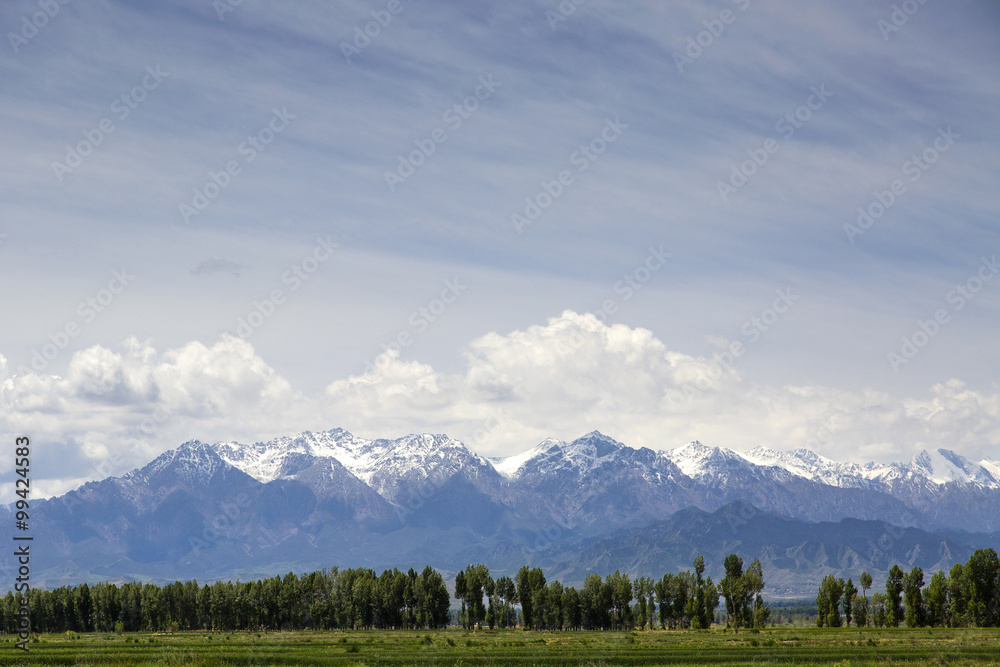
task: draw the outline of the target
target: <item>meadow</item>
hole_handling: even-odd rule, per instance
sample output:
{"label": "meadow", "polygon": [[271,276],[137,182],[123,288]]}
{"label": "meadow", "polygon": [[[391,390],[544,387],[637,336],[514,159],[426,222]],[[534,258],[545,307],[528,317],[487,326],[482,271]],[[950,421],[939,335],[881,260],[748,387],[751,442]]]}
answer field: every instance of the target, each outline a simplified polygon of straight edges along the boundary
{"label": "meadow", "polygon": [[993,629],[956,629],[924,628],[876,629],[795,627],[733,633],[722,629],[625,632],[527,632],[522,630],[466,631],[455,628],[435,631],[392,631],[378,630],[215,633],[207,632],[36,635],[28,653],[14,649],[15,636],[0,637],[0,665],[201,665],[205,666],[254,665],[742,665],[776,664],[815,665],[1000,665],[1000,631]]}

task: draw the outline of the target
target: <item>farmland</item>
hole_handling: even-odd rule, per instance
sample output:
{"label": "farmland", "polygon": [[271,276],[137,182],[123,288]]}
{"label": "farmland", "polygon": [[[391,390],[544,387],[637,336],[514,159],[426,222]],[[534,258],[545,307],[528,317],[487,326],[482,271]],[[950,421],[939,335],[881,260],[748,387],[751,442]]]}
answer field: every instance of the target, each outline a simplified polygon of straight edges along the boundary
{"label": "farmland", "polygon": [[15,636],[0,638],[0,665],[411,665],[415,664],[512,665],[746,665],[766,663],[805,665],[872,665],[890,663],[918,665],[1000,665],[1000,632],[994,629],[949,629],[929,628],[873,629],[794,627],[732,633],[720,629],[624,632],[489,630],[467,631],[454,628],[432,631],[409,630],[393,631],[380,630],[211,633],[207,632],[92,634],[44,634],[33,636],[28,653],[14,649]]}

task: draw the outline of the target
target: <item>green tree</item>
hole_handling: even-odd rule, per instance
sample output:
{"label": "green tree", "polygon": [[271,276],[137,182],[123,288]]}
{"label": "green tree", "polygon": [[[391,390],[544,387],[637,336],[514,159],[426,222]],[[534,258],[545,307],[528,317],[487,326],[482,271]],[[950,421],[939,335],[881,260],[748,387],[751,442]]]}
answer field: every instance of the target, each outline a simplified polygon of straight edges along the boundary
{"label": "green tree", "polygon": [[682,627],[690,627],[692,617],[688,611],[690,605],[689,600],[693,597],[692,592],[695,586],[695,576],[689,571],[684,571],[675,576],[674,580],[676,587],[674,595],[674,607],[673,614],[677,624]]}
{"label": "green tree", "polygon": [[877,628],[881,628],[887,626],[888,616],[888,605],[886,596],[882,593],[874,593],[871,598],[871,608],[870,612],[872,624]]}
{"label": "green tree", "polygon": [[946,575],[942,570],[933,575],[924,595],[927,624],[934,627],[945,627],[948,623],[948,583]]}
{"label": "green tree", "polygon": [[[870,612],[868,603],[867,592],[873,586],[873,578],[867,571],[863,571],[860,576],[859,581],[862,587],[862,594],[864,598],[864,621],[857,621],[858,625],[862,627],[866,626],[870,617]],[[857,614],[854,615],[858,618]]]}
{"label": "green tree", "polygon": [[924,623],[924,609],[921,591],[924,585],[923,571],[919,566],[915,566],[911,571],[904,575],[903,584],[904,603],[905,607],[904,616],[907,627],[922,627]]}
{"label": "green tree", "polygon": [[501,607],[501,603],[496,593],[496,581],[489,577],[486,581],[484,588],[488,601],[488,605],[486,613],[486,622],[491,630],[499,624],[499,616]]}
{"label": "green tree", "polygon": [[628,575],[617,570],[605,580],[610,589],[611,595],[612,626],[616,629],[631,629],[633,625],[631,602],[633,598],[633,587]]}
{"label": "green tree", "polygon": [[894,564],[888,574],[886,584],[886,624],[890,627],[898,627],[903,620],[903,614],[901,596],[903,589],[903,584],[904,574],[897,564]]}
{"label": "green tree", "polygon": [[685,614],[690,621],[691,627],[697,629],[706,629],[711,627],[715,609],[718,605],[720,596],[719,590],[710,577],[703,577],[705,566],[703,556],[699,555],[694,561],[694,574],[693,586],[689,586],[689,594],[688,603],[685,610]]}
{"label": "green tree", "polygon": [[667,573],[655,584],[654,588],[659,611],[659,623],[662,630],[674,626],[674,616],[673,611],[676,588],[673,574]]}
{"label": "green tree", "polygon": [[968,617],[972,624],[979,627],[997,627],[1000,623],[1000,560],[995,550],[990,548],[976,550],[965,564],[962,575],[964,579],[968,597]]}
{"label": "green tree", "polygon": [[866,627],[869,620],[869,602],[866,596],[855,596],[853,603],[853,617],[858,627]]}
{"label": "green tree", "polygon": [[720,593],[718,587],[709,575],[706,579],[704,586],[703,605],[701,608],[700,627],[710,629],[715,618],[715,613],[720,601]]}
{"label": "green tree", "polygon": [[827,582],[828,576],[821,581],[817,591],[816,603],[817,611],[816,623],[818,627],[825,627],[830,611],[831,604]]}
{"label": "green tree", "polygon": [[605,586],[601,576],[597,574],[590,574],[585,578],[581,597],[581,608],[584,628],[590,630],[602,630],[610,627],[610,614],[611,602],[610,589]]}
{"label": "green tree", "polygon": [[770,616],[770,610],[765,604],[761,594],[765,586],[762,567],[759,559],[754,559],[744,573],[745,607],[749,615],[746,625],[757,629],[765,628]]}
{"label": "green tree", "polygon": [[654,607],[652,603],[652,595],[654,588],[654,583],[652,579],[648,577],[639,577],[634,582],[634,596],[637,601],[636,626],[640,629],[645,629],[647,622],[651,630],[655,625],[654,613]]}
{"label": "green tree", "polygon": [[510,577],[504,576],[497,580],[497,592],[504,601],[504,619],[501,627],[514,627],[516,624],[516,614],[514,609],[514,605],[517,601],[517,594],[515,582]]}
{"label": "green tree", "polygon": [[582,614],[581,597],[578,591],[572,587],[566,587],[563,592],[563,606],[565,617],[566,625],[567,629],[578,630],[582,627],[583,620]]}
{"label": "green tree", "polygon": [[545,588],[546,582],[543,571],[539,568],[530,569],[526,566],[522,566],[518,572],[516,580],[517,594],[522,610],[522,621],[525,629],[535,629],[537,619],[533,600],[541,594],[537,592]]}
{"label": "green tree", "polygon": [[854,602],[857,596],[857,589],[850,577],[844,587],[844,591],[842,603],[842,607],[847,627],[850,626],[853,616]]}
{"label": "green tree", "polygon": [[862,587],[862,594],[867,597],[867,590],[871,589],[873,582],[873,578],[867,571],[863,571],[860,576],[859,581]]}
{"label": "green tree", "polygon": [[483,602],[483,596],[488,582],[492,583],[487,566],[482,564],[468,566],[456,576],[455,597],[462,600],[462,624],[466,629],[475,628],[486,618],[486,608]]}
{"label": "green tree", "polygon": [[564,589],[563,585],[557,580],[551,582],[548,587],[547,594],[545,619],[547,628],[551,630],[562,630],[565,622],[563,605]]}
{"label": "green tree", "polygon": [[439,628],[446,626],[449,618],[449,596],[444,579],[441,574],[427,565],[421,575],[424,600],[422,604],[424,613],[427,619],[428,627]]}
{"label": "green tree", "polygon": [[727,625],[736,631],[745,625],[747,615],[745,607],[745,601],[746,595],[743,568],[743,559],[736,554],[730,554],[725,558],[724,563],[725,574],[719,584],[721,592],[724,598],[727,617]]}
{"label": "green tree", "polygon": [[969,624],[968,613],[968,592],[967,581],[964,575],[963,564],[957,563],[950,569],[949,584],[949,607],[948,611],[949,627],[965,627]]}
{"label": "green tree", "polygon": [[455,598],[461,600],[460,617],[460,622],[463,628],[468,628],[468,623],[467,606],[465,600],[467,593],[467,589],[465,571],[461,571],[456,574],[454,592]]}
{"label": "green tree", "polygon": [[840,627],[842,623],[840,613],[840,602],[844,593],[845,583],[842,578],[838,579],[832,575],[827,575],[821,582],[817,596],[817,626]]}

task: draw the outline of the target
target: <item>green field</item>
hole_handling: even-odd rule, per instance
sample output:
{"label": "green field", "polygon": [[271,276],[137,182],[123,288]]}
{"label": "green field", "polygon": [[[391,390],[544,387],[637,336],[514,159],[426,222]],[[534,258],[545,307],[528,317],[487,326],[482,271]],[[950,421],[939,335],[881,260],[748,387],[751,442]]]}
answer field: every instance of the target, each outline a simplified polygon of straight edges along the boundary
{"label": "green field", "polygon": [[410,665],[414,664],[513,665],[739,665],[773,664],[878,665],[889,663],[948,665],[1000,665],[1000,631],[993,629],[897,629],[883,630],[783,628],[736,634],[720,631],[568,632],[528,632],[517,630],[466,632],[455,628],[441,631],[309,631],[258,633],[166,633],[40,635],[27,654],[14,648],[15,637],[0,638],[0,665]]}

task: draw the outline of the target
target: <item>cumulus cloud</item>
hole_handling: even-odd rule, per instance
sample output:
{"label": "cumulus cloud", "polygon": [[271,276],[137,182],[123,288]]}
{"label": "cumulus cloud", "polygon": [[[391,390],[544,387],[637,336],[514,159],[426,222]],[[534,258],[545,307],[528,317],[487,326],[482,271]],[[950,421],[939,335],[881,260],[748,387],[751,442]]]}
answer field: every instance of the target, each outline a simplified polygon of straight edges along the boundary
{"label": "cumulus cloud", "polygon": [[27,435],[33,440],[33,479],[40,494],[61,493],[86,480],[123,473],[187,439],[253,438],[257,435],[295,430],[295,423],[313,424],[307,413],[310,404],[256,354],[248,342],[226,335],[210,347],[196,341],[159,354],[150,343],[128,338],[117,352],[99,345],[77,352],[71,359],[64,377],[45,374],[4,374],[0,388],[0,430],[8,440],[16,435]]}
{"label": "cumulus cloud", "polygon": [[396,353],[386,353],[362,375],[332,383],[327,389],[328,413],[339,412],[345,426],[378,435],[381,425],[392,424],[394,431],[435,427],[466,440],[472,436],[483,453],[513,454],[548,436],[571,438],[596,428],[631,445],[665,450],[694,439],[739,450],[761,444],[780,449],[807,447],[832,458],[888,461],[908,458],[921,449],[951,448],[973,458],[996,455],[1000,434],[1000,393],[979,393],[954,380],[931,387],[920,396],[898,397],[870,390],[852,391],[820,386],[768,386],[742,375],[739,356],[727,355],[728,341],[717,340],[723,351],[708,358],[671,351],[647,329],[604,324],[593,315],[567,311],[549,322],[506,334],[489,333],[471,342],[464,351],[465,373],[441,375],[425,364],[401,361]]}
{"label": "cumulus cloud", "polygon": [[647,329],[605,324],[593,315],[567,311],[545,323],[505,334],[489,333],[470,342],[463,351],[464,371],[447,375],[390,349],[379,357],[361,374],[331,382],[319,396],[303,396],[273,370],[245,340],[226,335],[209,347],[197,341],[163,352],[132,337],[115,350],[97,346],[75,353],[64,377],[40,374],[10,375],[0,356],[0,428],[9,440],[15,433],[32,435],[42,491],[60,493],[86,480],[121,473],[190,438],[253,441],[281,434],[341,426],[365,436],[394,436],[420,431],[447,432],[483,454],[514,454],[549,436],[569,439],[596,428],[632,446],[666,449],[694,440],[741,450],[762,444],[779,449],[806,447],[837,460],[905,460],[921,449],[950,448],[973,458],[996,457],[1000,433],[1000,392],[981,393],[954,379],[932,386],[917,396],[898,397],[875,391],[852,391],[820,386],[768,386],[741,374],[738,356],[697,357],[670,350]]}
{"label": "cumulus cloud", "polygon": [[[390,352],[364,374],[331,384],[325,393],[354,427],[377,434],[379,423],[449,425],[451,434],[465,439],[478,430],[481,452],[510,454],[525,449],[548,435],[567,439],[596,428],[631,445],[665,450],[693,440],[743,450],[761,444],[780,449],[807,447],[834,459],[905,460],[921,449],[952,448],[971,457],[995,456],[1000,438],[1000,393],[977,393],[955,379],[932,387],[919,396],[896,397],[877,391],[851,391],[819,386],[768,386],[743,376],[739,369],[740,357],[725,354],[728,341],[719,341],[723,351],[711,357],[697,357],[670,350],[647,329],[602,324],[595,316],[567,311],[544,324],[505,334],[490,333],[471,342],[464,351],[465,373],[445,376],[422,364],[402,361]],[[502,417],[484,437],[481,424],[490,420],[490,411]]]}

